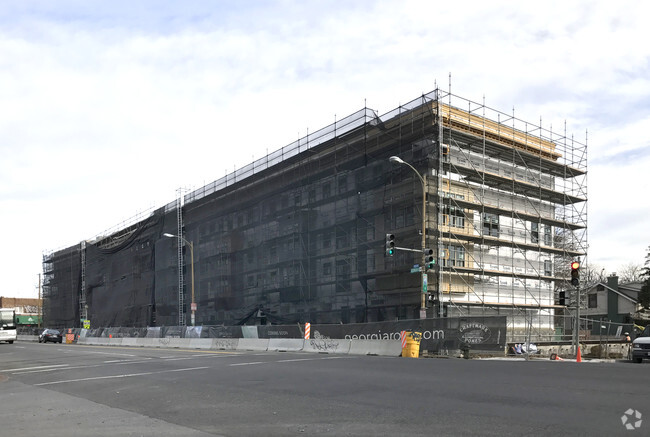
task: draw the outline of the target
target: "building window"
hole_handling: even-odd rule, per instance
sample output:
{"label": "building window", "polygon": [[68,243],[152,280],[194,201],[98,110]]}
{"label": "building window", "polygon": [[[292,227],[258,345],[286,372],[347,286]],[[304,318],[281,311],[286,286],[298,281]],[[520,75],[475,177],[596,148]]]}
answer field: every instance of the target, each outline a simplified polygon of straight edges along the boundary
{"label": "building window", "polygon": [[338,260],[336,263],[336,270],[337,280],[344,280],[349,279],[350,275],[350,267],[346,260]]}
{"label": "building window", "polygon": [[465,267],[465,248],[461,246],[449,245],[445,245],[441,254],[439,255],[442,260],[442,264],[443,267]]}
{"label": "building window", "polygon": [[327,183],[322,186],[322,196],[324,199],[330,197],[331,193],[331,187],[329,183]]}
{"label": "building window", "polygon": [[483,235],[488,236],[499,237],[499,216],[494,214],[483,213]]}
{"label": "building window", "polygon": [[595,293],[590,293],[592,294],[588,294],[588,308],[597,308],[597,294]]}
{"label": "building window", "polygon": [[539,223],[535,222],[531,222],[531,242],[534,243],[538,243],[539,241]]}
{"label": "building window", "polygon": [[551,260],[545,260],[544,263],[544,275],[547,276],[552,276],[552,264]]}
{"label": "building window", "polygon": [[327,262],[323,264],[323,276],[330,276],[332,273],[332,266],[330,262]]}
{"label": "building window", "polygon": [[331,245],[331,233],[329,232],[325,232],[323,235],[322,247],[325,248],[329,248]]}
{"label": "building window", "polygon": [[458,208],[454,206],[448,205],[443,205],[442,210],[441,224],[453,227],[460,228],[464,228],[465,224],[465,214],[463,208]]}
{"label": "building window", "polygon": [[346,192],[347,190],[347,176],[340,176],[338,179],[338,193],[341,194]]}
{"label": "building window", "polygon": [[547,247],[552,245],[552,237],[551,226],[549,225],[544,225],[544,243]]}
{"label": "building window", "polygon": [[338,249],[342,249],[347,247],[348,245],[348,238],[347,234],[344,234],[340,233],[342,234],[337,235],[336,242],[336,248]]}

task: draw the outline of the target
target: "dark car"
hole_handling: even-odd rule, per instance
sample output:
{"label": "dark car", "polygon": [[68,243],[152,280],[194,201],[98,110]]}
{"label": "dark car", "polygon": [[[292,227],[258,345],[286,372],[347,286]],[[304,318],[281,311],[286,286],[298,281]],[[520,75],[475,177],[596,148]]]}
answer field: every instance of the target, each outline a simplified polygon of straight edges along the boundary
{"label": "dark car", "polygon": [[55,342],[62,343],[62,335],[60,331],[53,329],[45,329],[39,336],[39,343],[51,342]]}

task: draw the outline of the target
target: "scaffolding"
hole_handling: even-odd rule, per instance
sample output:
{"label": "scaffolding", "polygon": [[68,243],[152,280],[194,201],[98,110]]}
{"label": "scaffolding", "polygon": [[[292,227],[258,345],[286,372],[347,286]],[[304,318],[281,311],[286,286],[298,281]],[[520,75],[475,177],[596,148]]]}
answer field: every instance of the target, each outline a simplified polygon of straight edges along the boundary
{"label": "scaffolding", "polygon": [[[556,330],[555,315],[567,309],[555,301],[560,290],[568,290],[568,261],[585,256],[587,245],[586,175],[587,147],[564,132],[556,132],[438,89],[382,115],[366,107],[282,148],[113,231],[85,242],[77,261],[83,263],[81,282],[66,281],[66,291],[75,297],[80,314],[86,304],[90,317],[112,326],[185,325],[189,317],[183,275],[190,262],[182,244],[161,237],[165,233],[181,235],[194,246],[196,284],[197,324],[207,325],[249,323],[350,323],[419,318],[422,310],[422,269],[426,272],[427,317],[506,315],[509,321],[509,334],[551,338]],[[73,248],[44,256],[45,282],[44,295],[53,299],[63,298],[48,288],[65,279],[63,256]],[[132,312],[106,315],[117,307],[98,307],[99,291],[130,300]],[[428,181],[423,211],[421,180],[402,166],[390,165],[390,156],[398,156]],[[435,248],[435,268],[422,267],[422,225],[424,221],[426,248]],[[384,242],[385,233],[395,234],[398,246],[411,249],[386,257]],[[54,312],[51,320],[61,323],[65,320]]]}
{"label": "scaffolding", "polygon": [[441,299],[448,307],[448,314],[463,315],[480,314],[508,314],[510,338],[553,340],[564,333],[556,331],[555,315],[564,313],[566,307],[558,302],[559,293],[570,289],[567,279],[570,262],[586,255],[587,200],[587,147],[567,135],[566,131],[558,133],[479,104],[448,93],[440,93],[436,102],[441,130],[441,153],[438,170],[441,174],[439,192],[441,266],[440,273]]}

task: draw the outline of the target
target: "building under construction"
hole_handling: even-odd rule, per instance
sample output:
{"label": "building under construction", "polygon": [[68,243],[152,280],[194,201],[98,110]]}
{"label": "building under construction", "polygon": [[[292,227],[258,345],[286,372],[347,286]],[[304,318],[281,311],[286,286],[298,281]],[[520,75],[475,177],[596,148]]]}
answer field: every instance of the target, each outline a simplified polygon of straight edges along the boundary
{"label": "building under construction", "polygon": [[555,332],[555,314],[564,308],[556,298],[569,287],[569,263],[587,252],[587,147],[563,131],[558,133],[438,89],[381,116],[367,107],[195,191],[181,194],[175,201],[108,233],[44,256],[44,319],[47,326],[78,327],[86,319],[95,327],[181,326],[190,324],[194,315],[196,325],[320,323],[347,323],[476,315],[506,315],[511,332],[530,327],[541,336]]}

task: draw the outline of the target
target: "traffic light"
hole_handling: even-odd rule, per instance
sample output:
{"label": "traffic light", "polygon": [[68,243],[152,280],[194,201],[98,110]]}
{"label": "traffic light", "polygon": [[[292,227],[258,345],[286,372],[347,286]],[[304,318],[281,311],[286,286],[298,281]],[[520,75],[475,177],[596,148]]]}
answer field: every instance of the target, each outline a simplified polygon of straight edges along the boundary
{"label": "traffic light", "polygon": [[565,306],[566,304],[566,292],[564,291],[559,291],[558,296],[558,305]]}
{"label": "traffic light", "polygon": [[425,264],[425,268],[427,269],[431,269],[433,268],[435,264],[435,260],[433,254],[434,253],[433,249],[427,249],[429,248],[425,249],[424,250]]}
{"label": "traffic light", "polygon": [[571,284],[576,287],[580,286],[579,285],[579,274],[580,262],[578,261],[573,261],[571,264]]}
{"label": "traffic light", "polygon": [[386,234],[385,252],[387,256],[393,256],[395,251],[395,236],[392,234]]}

